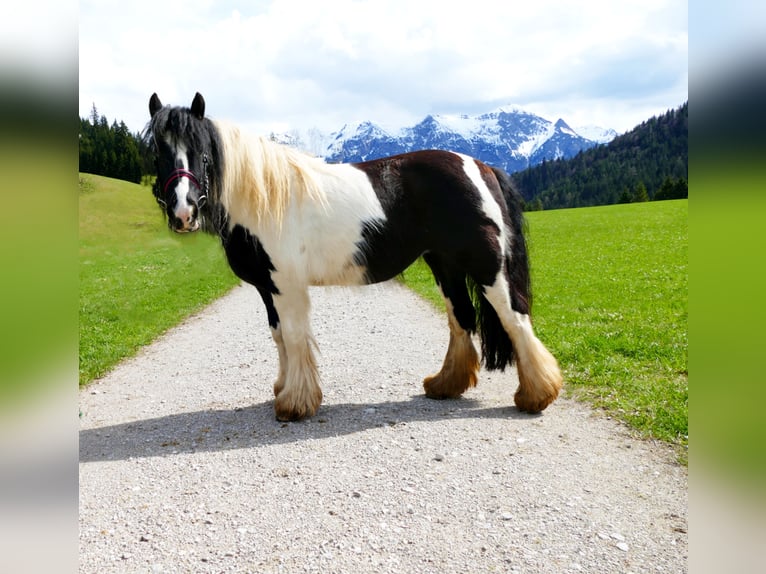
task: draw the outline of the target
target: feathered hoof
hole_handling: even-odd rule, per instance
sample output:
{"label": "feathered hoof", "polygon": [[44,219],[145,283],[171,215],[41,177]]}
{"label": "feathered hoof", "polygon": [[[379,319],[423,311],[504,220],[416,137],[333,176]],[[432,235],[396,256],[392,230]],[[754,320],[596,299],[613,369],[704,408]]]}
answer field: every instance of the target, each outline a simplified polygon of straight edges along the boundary
{"label": "feathered hoof", "polygon": [[530,413],[539,413],[549,406],[558,396],[563,384],[563,380],[558,363],[554,357],[538,339],[534,338],[524,354],[519,356],[517,362],[517,369],[519,380],[519,387],[514,397],[514,401],[519,410]]}
{"label": "feathered hoof", "polygon": [[532,396],[519,390],[514,397],[514,401],[517,407],[520,411],[535,414],[542,412],[546,408],[558,397],[558,391],[555,391],[549,394]]}
{"label": "feathered hoof", "polygon": [[525,379],[521,371],[519,371],[520,383],[519,388],[515,394],[514,401],[518,409],[521,411],[534,414],[541,412],[549,406],[558,396],[563,384],[563,380],[557,368],[554,373],[548,373],[547,377],[540,379],[534,384]]}
{"label": "feathered hoof", "polygon": [[433,399],[452,399],[460,397],[465,391],[477,384],[480,365],[478,354],[467,332],[453,328],[451,332],[448,350],[441,370],[436,375],[425,377],[423,384],[426,396]]}
{"label": "feathered hoof", "polygon": [[459,398],[467,389],[476,385],[477,380],[477,376],[475,372],[469,372],[463,373],[461,377],[451,376],[445,376],[444,372],[440,372],[435,375],[426,377],[423,382],[425,393],[428,398],[440,400]]}
{"label": "feathered hoof", "polygon": [[317,388],[307,393],[294,393],[290,394],[283,390],[276,397],[274,405],[276,419],[280,421],[289,422],[299,421],[305,418],[313,416],[317,411],[322,401],[322,393],[318,386]]}

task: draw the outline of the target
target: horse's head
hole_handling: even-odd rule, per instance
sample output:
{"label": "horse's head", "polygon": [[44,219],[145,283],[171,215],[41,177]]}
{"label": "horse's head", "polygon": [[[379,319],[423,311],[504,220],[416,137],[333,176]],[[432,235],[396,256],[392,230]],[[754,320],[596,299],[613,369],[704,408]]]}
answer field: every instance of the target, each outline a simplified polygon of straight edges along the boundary
{"label": "horse's head", "polygon": [[204,118],[205,103],[203,97],[197,92],[190,108],[163,106],[156,93],[150,97],[149,108],[151,117],[149,129],[157,154],[157,178],[153,191],[155,198],[167,215],[170,228],[180,233],[197,231],[201,226],[202,211],[207,201],[209,190],[209,166],[213,153],[213,142],[214,134],[209,121]]}

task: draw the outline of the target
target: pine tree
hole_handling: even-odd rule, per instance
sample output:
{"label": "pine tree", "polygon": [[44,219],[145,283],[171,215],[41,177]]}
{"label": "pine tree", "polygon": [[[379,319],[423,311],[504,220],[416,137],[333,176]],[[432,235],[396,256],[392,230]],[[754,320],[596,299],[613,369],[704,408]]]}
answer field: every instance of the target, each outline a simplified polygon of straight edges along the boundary
{"label": "pine tree", "polygon": [[656,201],[671,199],[673,196],[673,192],[674,184],[668,175],[663,182],[660,188],[655,194],[653,199]]}
{"label": "pine tree", "polygon": [[92,127],[98,125],[99,121],[99,116],[97,108],[95,104],[96,103],[93,103],[90,116],[91,123]]}
{"label": "pine tree", "polygon": [[643,182],[639,181],[634,192],[632,202],[648,202],[649,200],[647,189]]}

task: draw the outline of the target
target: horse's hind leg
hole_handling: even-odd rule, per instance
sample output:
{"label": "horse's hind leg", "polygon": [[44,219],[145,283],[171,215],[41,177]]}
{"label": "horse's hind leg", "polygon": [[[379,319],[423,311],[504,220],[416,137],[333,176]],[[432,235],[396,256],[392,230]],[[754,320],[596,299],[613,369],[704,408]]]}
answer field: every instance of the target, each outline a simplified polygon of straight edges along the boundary
{"label": "horse's hind leg", "polygon": [[278,420],[293,421],[314,415],[322,402],[322,393],[319,383],[319,376],[313,348],[316,344],[311,332],[309,317],[310,304],[307,289],[282,289],[280,294],[274,296],[274,304],[279,314],[280,322],[279,327],[272,332],[280,354],[280,376],[274,387],[275,395],[275,415]]}
{"label": "horse's hind leg", "polygon": [[474,309],[467,291],[464,273],[459,273],[442,264],[441,259],[432,254],[427,254],[424,258],[432,270],[444,297],[447,309],[450,332],[449,344],[442,368],[436,375],[425,377],[424,388],[427,396],[435,399],[456,398],[463,394],[467,389],[476,385],[480,366],[479,357],[471,338],[476,326]]}
{"label": "horse's hind leg", "polygon": [[472,342],[470,333],[461,327],[455,316],[450,300],[445,297],[449,319],[450,335],[448,349],[441,370],[436,374],[425,378],[423,383],[426,396],[436,399],[456,398],[460,396],[468,389],[476,385],[480,364],[478,354]]}
{"label": "horse's hind leg", "polygon": [[484,295],[493,307],[512,342],[515,354],[519,379],[519,387],[514,398],[515,403],[520,410],[532,413],[540,412],[556,399],[562,386],[562,377],[556,360],[534,333],[528,314],[517,311],[512,308],[506,274],[501,270],[492,286],[484,286]]}

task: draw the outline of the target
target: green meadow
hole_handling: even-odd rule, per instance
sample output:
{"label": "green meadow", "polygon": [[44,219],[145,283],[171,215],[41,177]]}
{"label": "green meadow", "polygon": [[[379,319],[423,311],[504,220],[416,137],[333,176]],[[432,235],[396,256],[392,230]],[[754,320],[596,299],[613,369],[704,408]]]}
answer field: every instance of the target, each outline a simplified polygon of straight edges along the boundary
{"label": "green meadow", "polygon": [[80,173],[79,206],[79,378],[81,386],[104,374],[121,360],[134,354],[164,331],[226,292],[238,282],[228,266],[218,240],[212,236],[197,234],[181,237],[170,231],[148,187],[113,179]]}
{"label": "green meadow", "polygon": [[[533,320],[538,336],[557,357],[564,373],[566,393],[623,420],[645,436],[679,445],[683,460],[688,442],[687,304],[688,200],[680,200],[527,213],[534,302]],[[148,187],[81,173],[79,197],[79,249],[80,293],[79,297],[80,385],[87,384],[176,324],[231,289],[238,281],[229,269],[218,240],[203,233],[180,237],[169,231]],[[419,260],[402,275],[404,283],[443,310],[443,303],[428,267]]]}
{"label": "green meadow", "polygon": [[[669,201],[535,212],[528,213],[528,242],[532,270],[533,322],[538,336],[558,358],[563,371],[568,395],[588,402],[627,423],[646,437],[656,438],[678,445],[683,461],[688,440],[688,350],[687,331],[688,309],[688,200]],[[441,298],[426,265],[419,261],[404,273],[404,282],[443,309]]]}

